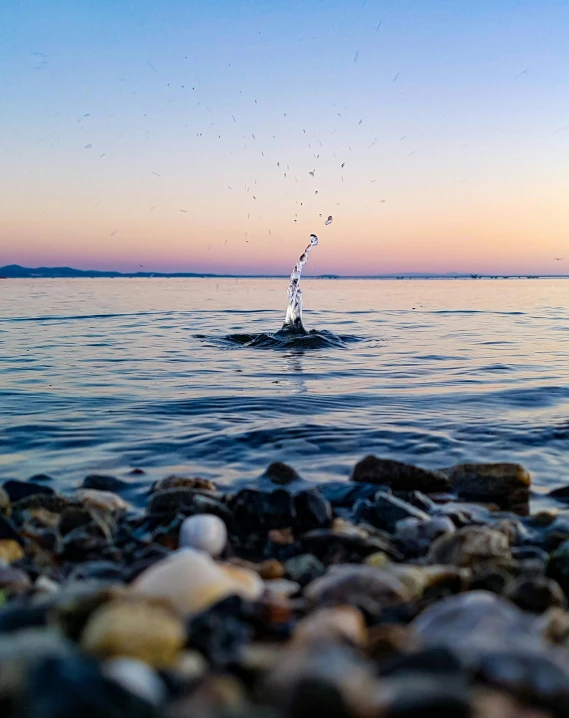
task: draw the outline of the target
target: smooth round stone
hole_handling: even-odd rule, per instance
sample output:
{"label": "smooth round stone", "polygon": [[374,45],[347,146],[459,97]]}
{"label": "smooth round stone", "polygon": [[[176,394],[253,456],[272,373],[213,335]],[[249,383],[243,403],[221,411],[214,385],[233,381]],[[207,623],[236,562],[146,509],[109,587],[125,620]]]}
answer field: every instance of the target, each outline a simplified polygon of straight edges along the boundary
{"label": "smooth round stone", "polygon": [[156,672],[150,666],[143,662],[132,658],[114,658],[105,662],[103,666],[104,674],[132,693],[154,705],[159,705],[164,701],[167,695],[165,685]]}
{"label": "smooth round stone", "polygon": [[319,609],[302,619],[296,626],[292,639],[295,646],[330,640],[340,642],[347,641],[355,645],[364,645],[367,637],[365,622],[361,611],[355,607],[347,605]]}
{"label": "smooth round stone", "polygon": [[162,606],[144,602],[119,600],[104,605],[95,611],[89,620],[81,636],[81,646],[88,652],[102,658],[123,657],[135,659],[156,667],[169,667],[173,665],[185,643],[186,637],[182,621]]}
{"label": "smooth round stone", "polygon": [[89,508],[97,509],[105,511],[125,511],[130,508],[129,504],[116,494],[112,492],[95,489],[82,488],[75,491],[72,498]]}
{"label": "smooth round stone", "polygon": [[290,580],[282,578],[282,579],[267,580],[264,584],[266,589],[273,595],[283,598],[287,598],[292,596],[299,592],[301,587],[300,584]]}
{"label": "smooth round stone", "polygon": [[255,600],[263,593],[263,582],[256,572],[228,564],[216,563],[207,553],[189,548],[183,548],[151,566],[140,574],[133,583],[131,589],[136,595],[143,595],[166,599],[183,615],[200,613],[228,596],[237,595],[250,600]]}
{"label": "smooth round stone", "polygon": [[211,556],[216,557],[220,555],[225,547],[227,542],[227,531],[225,523],[217,516],[210,514],[201,514],[187,517],[181,525],[179,535],[179,544],[180,548],[187,547],[207,552]]}

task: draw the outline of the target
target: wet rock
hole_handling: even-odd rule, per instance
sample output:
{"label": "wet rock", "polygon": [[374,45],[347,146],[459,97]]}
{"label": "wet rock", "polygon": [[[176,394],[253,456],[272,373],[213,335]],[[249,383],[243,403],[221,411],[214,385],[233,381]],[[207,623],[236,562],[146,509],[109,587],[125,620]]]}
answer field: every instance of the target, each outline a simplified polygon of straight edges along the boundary
{"label": "wet rock", "polygon": [[74,502],[67,498],[56,494],[45,494],[37,493],[12,503],[12,507],[14,511],[25,511],[39,509],[44,509],[51,512],[60,513],[68,506],[73,504]]}
{"label": "wet rock", "polygon": [[394,539],[400,544],[404,546],[407,551],[419,554],[425,553],[433,540],[444,534],[451,534],[455,532],[455,525],[449,517],[445,516],[440,516],[422,520],[412,517],[401,520],[396,523]]}
{"label": "wet rock", "polygon": [[[403,656],[410,654],[415,654],[419,648],[419,642],[413,631],[406,626],[393,623],[389,623],[384,625],[376,625],[369,629],[367,644],[365,648],[366,655],[373,660],[381,662],[389,661],[388,665],[391,666],[395,656],[397,666]],[[432,666],[432,661],[428,661],[427,664]]]}
{"label": "wet rock", "polygon": [[565,593],[569,595],[569,540],[565,540],[551,553],[547,567],[547,575],[557,581]]}
{"label": "wet rock", "polygon": [[13,523],[6,518],[0,515],[0,540],[12,540],[22,544],[23,542]]}
{"label": "wet rock", "polygon": [[126,597],[126,590],[119,586],[113,586],[82,583],[75,584],[71,583],[62,588],[54,597],[48,608],[48,621],[50,625],[55,627],[62,633],[74,641],[78,641],[80,636],[84,629],[87,622],[97,609],[106,604]]}
{"label": "wet rock", "polygon": [[206,479],[195,477],[183,477],[174,475],[155,482],[152,487],[150,493],[154,493],[160,491],[177,488],[182,489],[195,489],[208,491],[213,493],[217,491],[217,486],[213,481]]}
{"label": "wet rock", "polygon": [[195,499],[199,496],[206,495],[204,496],[212,497],[208,490],[199,488],[187,487],[179,487],[156,490],[151,494],[148,506],[148,514],[165,514],[172,517],[179,513],[191,513],[195,506]]}
{"label": "wet rock", "polygon": [[7,563],[12,563],[22,558],[24,554],[22,547],[16,540],[10,539],[0,539],[0,561]]}
{"label": "wet rock", "polygon": [[315,606],[325,604],[347,604],[364,609],[373,615],[377,615],[383,608],[407,602],[412,599],[412,592],[403,580],[390,571],[363,565],[346,564],[333,568],[320,578],[316,579],[305,588],[304,595],[308,602]]}
{"label": "wet rock", "polygon": [[112,546],[112,541],[110,535],[94,523],[79,527],[68,532],[63,539],[60,555],[65,559],[71,561],[83,561],[91,559],[96,559],[104,553],[106,549]]}
{"label": "wet rock", "polygon": [[531,483],[531,475],[521,465],[513,463],[466,463],[454,466],[444,470],[454,490],[458,492],[459,496],[468,501],[476,501],[484,503],[496,503],[502,508],[524,515],[529,514],[529,491]]}
{"label": "wet rock", "polygon": [[263,591],[262,581],[256,573],[234,566],[214,562],[208,554],[187,548],[181,550],[154,564],[138,576],[132,584],[134,594],[166,599],[183,615],[201,613],[210,606],[231,595],[238,595],[254,601]]}
{"label": "wet rock", "polygon": [[358,534],[346,533],[329,529],[318,529],[304,534],[300,541],[303,551],[314,555],[326,564],[344,562],[357,562],[369,555],[379,551],[383,551],[392,558],[401,557],[397,551],[386,538],[375,536],[363,536]]}
{"label": "wet rock", "polygon": [[217,516],[210,514],[199,514],[186,518],[183,522],[180,528],[179,537],[179,547],[188,547],[204,551],[214,557],[219,556],[223,551],[227,542],[227,529],[225,523]]}
{"label": "wet rock", "polygon": [[0,634],[5,634],[15,632],[19,632],[25,629],[29,629],[46,626],[48,619],[48,608],[46,604],[32,605],[28,604],[20,605],[12,603],[0,609]]}
{"label": "wet rock", "polygon": [[54,495],[55,493],[51,487],[36,483],[13,480],[9,480],[4,483],[2,487],[8,496],[11,502],[13,503],[37,494]]}
{"label": "wet rock", "polygon": [[[256,718],[253,708],[247,701],[243,686],[237,679],[229,675],[210,675],[205,677],[190,694],[181,696],[168,708],[168,718],[249,718]],[[258,718],[270,718],[263,713]]]}
{"label": "wet rock", "polygon": [[285,574],[285,570],[282,564],[275,559],[268,559],[253,567],[263,580],[273,580],[283,578]]}
{"label": "wet rock", "polygon": [[508,538],[501,532],[486,528],[474,527],[465,527],[452,534],[446,534],[436,539],[432,544],[427,555],[429,563],[446,564],[451,564],[459,566],[471,566],[481,562],[497,558],[511,558]]}
{"label": "wet rock", "polygon": [[25,592],[31,587],[32,583],[27,573],[20,569],[10,566],[0,565],[0,591],[4,592],[9,595],[12,595]]}
{"label": "wet rock", "polygon": [[385,485],[390,487],[395,491],[412,491],[417,490],[426,493],[444,492],[448,489],[449,483],[446,477],[441,473],[420,468],[412,465],[389,459],[382,459],[371,455],[366,457],[356,464],[352,472],[351,481]]}
{"label": "wet rock", "polygon": [[330,526],[332,521],[332,511],[330,503],[319,494],[317,490],[312,489],[297,493],[294,497],[294,505],[296,513],[297,523],[300,530],[307,531],[320,528],[326,528]]}
{"label": "wet rock", "polygon": [[367,639],[367,632],[363,615],[356,607],[347,605],[319,609],[310,614],[298,623],[292,637],[293,646],[305,646],[323,641],[351,643],[355,646],[363,646]]}
{"label": "wet rock", "polygon": [[163,668],[173,665],[185,642],[186,634],[181,620],[163,606],[149,602],[124,600],[111,602],[97,609],[87,623],[81,635],[80,643],[84,650],[100,658],[125,657],[136,659],[155,667]]}
{"label": "wet rock", "polygon": [[316,487],[321,496],[330,502],[331,506],[335,508],[351,508],[358,499],[370,499],[374,497],[377,492],[377,484],[368,484],[360,482],[332,481],[320,484]]}
{"label": "wet rock", "polygon": [[521,702],[506,694],[486,687],[476,690],[473,699],[473,718],[553,718],[553,714],[549,712],[534,706],[529,706],[525,703]]}
{"label": "wet rock", "polygon": [[473,568],[472,577],[469,586],[470,590],[486,591],[501,595],[504,591],[511,578],[510,574],[505,570],[497,566],[482,564],[482,566]]}
{"label": "wet rock", "polygon": [[285,573],[287,577],[303,586],[304,586],[325,573],[326,569],[322,562],[312,554],[302,554],[292,558],[285,562],[284,567]]}
{"label": "wet rock", "polygon": [[73,497],[75,501],[81,504],[85,507],[100,510],[114,512],[122,512],[126,511],[130,508],[129,504],[116,494],[110,491],[106,491],[93,489],[79,489],[74,492]]}
{"label": "wet rock", "polygon": [[123,578],[123,565],[109,561],[99,560],[101,561],[85,561],[75,567],[70,574],[69,579],[78,581],[93,580],[113,582],[122,582]]}
{"label": "wet rock", "polygon": [[217,668],[223,668],[236,662],[238,658],[242,647],[251,640],[253,633],[250,623],[253,613],[252,607],[240,597],[232,596],[214,605],[208,610],[193,618],[189,623],[190,646],[198,650]]}
{"label": "wet rock", "polygon": [[413,718],[420,716],[438,718],[468,718],[472,715],[471,704],[471,695],[465,676],[451,674],[450,678],[446,675],[423,675],[418,672],[387,679],[381,685],[378,702],[378,709],[382,718]]}
{"label": "wet rock", "polygon": [[294,535],[291,528],[287,527],[282,529],[273,529],[268,532],[268,540],[277,546],[287,546],[291,545],[295,543]]}
{"label": "wet rock", "polygon": [[548,495],[549,496],[563,502],[569,501],[569,486],[563,486],[549,492]]}
{"label": "wet rock", "polygon": [[395,529],[397,522],[410,518],[414,518],[420,521],[425,521],[429,519],[428,514],[402,500],[397,498],[393,495],[382,492],[377,492],[373,503],[368,500],[362,502],[358,502],[354,510],[356,517],[370,523],[377,528],[393,533]]}
{"label": "wet rock", "polygon": [[153,705],[157,706],[163,703],[168,695],[164,683],[156,672],[148,664],[138,660],[129,658],[114,658],[106,661],[102,667],[104,675],[114,681],[133,694]]}
{"label": "wet rock", "polygon": [[129,488],[129,483],[116,477],[108,475],[90,474],[83,479],[82,488],[86,489],[90,489],[115,493],[119,493],[123,490]]}
{"label": "wet rock", "polygon": [[504,595],[521,609],[533,613],[540,614],[552,607],[566,607],[566,601],[562,590],[557,582],[541,576],[535,576],[527,578],[523,576],[509,581],[504,590]]}
{"label": "wet rock", "polygon": [[295,595],[298,594],[301,588],[300,584],[287,579],[282,578],[280,579],[268,580],[264,582],[265,590],[273,597],[282,599],[286,599]]}
{"label": "wet rock", "polygon": [[0,516],[9,517],[12,511],[10,497],[4,489],[0,488]]}
{"label": "wet rock", "polygon": [[264,492],[253,489],[242,489],[230,499],[229,505],[234,514],[235,523],[238,533],[245,534],[254,529],[268,530],[289,527],[293,525],[296,518],[296,514],[293,496],[283,489],[278,489],[272,492]]}
{"label": "wet rock", "polygon": [[50,476],[43,473],[39,473],[41,474],[35,474],[28,479],[28,482],[33,482],[31,483],[40,482],[49,482],[53,481],[53,477]]}
{"label": "wet rock", "polygon": [[291,483],[301,478],[296,471],[290,466],[282,462],[272,462],[263,474],[264,477],[269,479],[275,484],[283,486]]}

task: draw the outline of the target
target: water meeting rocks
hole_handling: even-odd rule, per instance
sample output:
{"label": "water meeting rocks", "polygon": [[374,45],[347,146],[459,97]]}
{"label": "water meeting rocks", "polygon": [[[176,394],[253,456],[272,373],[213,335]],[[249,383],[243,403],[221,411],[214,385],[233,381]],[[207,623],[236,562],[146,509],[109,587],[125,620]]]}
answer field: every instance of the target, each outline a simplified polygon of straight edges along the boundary
{"label": "water meeting rocks", "polygon": [[409,464],[390,459],[384,459],[369,455],[357,463],[354,468],[351,477],[352,481],[372,484],[389,486],[395,491],[412,491],[416,490],[426,493],[436,493],[448,491],[449,481],[442,473],[425,469]]}

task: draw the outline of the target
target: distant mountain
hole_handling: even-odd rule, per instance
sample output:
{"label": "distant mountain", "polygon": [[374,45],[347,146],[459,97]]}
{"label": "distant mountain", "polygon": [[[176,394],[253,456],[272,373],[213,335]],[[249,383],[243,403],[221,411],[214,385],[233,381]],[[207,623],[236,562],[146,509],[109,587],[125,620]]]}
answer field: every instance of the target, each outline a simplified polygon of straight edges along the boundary
{"label": "distant mountain", "polygon": [[133,277],[145,278],[146,277],[212,277],[216,276],[215,274],[193,273],[172,273],[142,272],[124,273],[116,271],[82,270],[69,267],[48,267],[28,268],[13,264],[0,267],[0,277],[13,278],[98,278]]}

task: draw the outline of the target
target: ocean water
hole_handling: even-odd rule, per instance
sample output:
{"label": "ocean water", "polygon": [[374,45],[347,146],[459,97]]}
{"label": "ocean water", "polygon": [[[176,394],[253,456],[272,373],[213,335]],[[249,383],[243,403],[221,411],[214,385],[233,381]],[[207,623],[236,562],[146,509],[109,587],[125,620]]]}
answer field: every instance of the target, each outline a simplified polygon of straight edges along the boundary
{"label": "ocean water", "polygon": [[222,338],[229,334],[277,331],[283,325],[288,279],[181,279],[7,280],[0,282],[0,479],[24,479],[39,472],[50,474],[61,488],[74,485],[89,472],[110,473],[126,478],[133,467],[143,468],[145,476],[131,478],[141,483],[176,472],[207,477],[229,484],[258,477],[272,460],[287,461],[309,481],[347,478],[354,463],[369,452],[434,468],[462,461],[519,461],[532,471],[538,491],[569,482],[569,280],[315,280],[303,279],[305,327],[358,338],[344,347],[263,349],[233,345]]}

